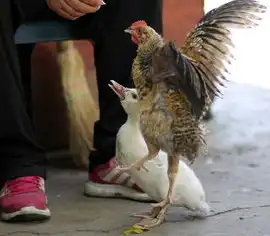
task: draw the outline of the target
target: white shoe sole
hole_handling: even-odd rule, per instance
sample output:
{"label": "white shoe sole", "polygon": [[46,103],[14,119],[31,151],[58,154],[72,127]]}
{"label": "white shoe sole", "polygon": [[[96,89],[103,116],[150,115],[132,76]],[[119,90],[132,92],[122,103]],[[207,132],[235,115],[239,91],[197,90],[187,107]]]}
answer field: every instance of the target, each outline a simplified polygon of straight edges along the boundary
{"label": "white shoe sole", "polygon": [[99,184],[89,181],[87,181],[84,186],[84,194],[87,196],[94,197],[115,198],[125,198],[138,201],[146,202],[150,202],[153,200],[145,193],[141,193],[131,188],[119,185],[105,184]]}
{"label": "white shoe sole", "polygon": [[42,210],[38,209],[33,206],[28,206],[23,208],[19,211],[11,213],[6,213],[2,212],[1,215],[1,219],[4,221],[40,221],[45,220],[50,218],[51,214],[50,210],[48,209]]}

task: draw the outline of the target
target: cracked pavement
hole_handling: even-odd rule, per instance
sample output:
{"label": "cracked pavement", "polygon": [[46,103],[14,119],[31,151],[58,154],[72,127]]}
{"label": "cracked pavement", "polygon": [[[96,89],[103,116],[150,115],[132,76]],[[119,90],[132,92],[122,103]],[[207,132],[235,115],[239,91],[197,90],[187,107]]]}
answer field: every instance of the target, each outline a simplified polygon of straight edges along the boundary
{"label": "cracked pavement", "polygon": [[[231,84],[225,92],[224,99],[219,99],[214,106],[215,119],[208,124],[211,133],[208,138],[209,148],[209,153],[208,157],[198,159],[194,166],[196,173],[204,185],[208,200],[215,213],[237,207],[249,207],[249,209],[237,209],[201,220],[189,221],[186,216],[189,212],[184,209],[171,207],[167,219],[167,223],[144,234],[147,236],[164,235],[177,236],[181,235],[188,236],[242,236],[270,236],[270,225],[267,221],[270,217],[270,202],[268,181],[270,181],[270,161],[269,157],[270,149],[270,94],[269,90],[243,85]],[[149,204],[125,200],[115,199],[88,198],[82,195],[83,184],[87,177],[85,172],[67,168],[63,169],[54,167],[49,169],[49,176],[47,187],[50,206],[52,213],[52,219],[48,222],[37,224],[12,224],[0,223],[0,236],[12,235],[17,236],[47,235],[62,236],[92,236],[96,235],[101,236],[105,235],[116,236],[122,235],[123,230],[139,220],[129,216],[131,213],[150,209]],[[267,205],[263,207],[255,207],[260,205]]]}

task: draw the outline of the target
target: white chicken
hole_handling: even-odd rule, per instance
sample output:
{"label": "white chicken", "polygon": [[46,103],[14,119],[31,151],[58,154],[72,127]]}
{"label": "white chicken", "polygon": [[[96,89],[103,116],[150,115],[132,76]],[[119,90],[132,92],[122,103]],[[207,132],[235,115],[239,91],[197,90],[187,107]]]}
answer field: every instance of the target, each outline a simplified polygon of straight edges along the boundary
{"label": "white chicken", "polygon": [[[116,145],[116,155],[117,161],[120,166],[128,166],[134,163],[139,158],[146,155],[148,151],[145,141],[140,130],[138,97],[136,89],[126,88],[111,79],[110,87],[118,96],[123,107],[128,116],[126,123],[118,131]],[[172,205],[180,207],[185,207],[199,216],[205,216],[210,212],[210,207],[205,199],[205,192],[200,181],[197,177],[192,169],[184,162],[180,160],[179,167],[179,171],[176,180],[175,191]],[[160,151],[155,158],[144,164],[148,171],[131,169],[128,172],[137,185],[155,201],[159,202],[166,197],[169,187],[169,182],[167,174],[167,167],[168,165],[166,156],[167,154],[162,151]],[[145,213],[140,214],[134,214],[133,216],[145,218],[147,217]],[[154,209],[152,213],[148,213],[149,217],[158,213],[159,209]]]}

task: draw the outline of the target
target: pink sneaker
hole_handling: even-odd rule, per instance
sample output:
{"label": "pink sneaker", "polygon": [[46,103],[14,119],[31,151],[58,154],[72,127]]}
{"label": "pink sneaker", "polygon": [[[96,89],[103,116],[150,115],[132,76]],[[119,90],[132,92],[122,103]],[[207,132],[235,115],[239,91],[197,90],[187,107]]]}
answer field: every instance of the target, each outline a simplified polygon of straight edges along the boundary
{"label": "pink sneaker", "polygon": [[1,216],[2,220],[7,221],[27,221],[44,220],[49,218],[51,214],[49,209],[47,207],[47,199],[45,193],[44,179],[40,177],[29,176],[19,178],[6,182],[0,193],[0,208]]}
{"label": "pink sneaker", "polygon": [[111,159],[108,163],[98,166],[93,172],[89,174],[89,180],[85,183],[84,192],[86,196],[99,197],[122,198],[126,198],[134,200],[147,202],[152,200],[147,194],[142,192],[140,188],[138,187],[127,173],[120,173],[120,171],[116,169],[117,165],[115,159]]}

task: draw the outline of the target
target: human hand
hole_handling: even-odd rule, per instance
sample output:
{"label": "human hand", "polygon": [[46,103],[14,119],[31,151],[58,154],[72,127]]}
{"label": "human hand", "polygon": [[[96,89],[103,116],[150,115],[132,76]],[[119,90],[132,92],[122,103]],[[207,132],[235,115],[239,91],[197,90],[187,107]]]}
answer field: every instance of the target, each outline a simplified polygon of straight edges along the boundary
{"label": "human hand", "polygon": [[105,4],[103,0],[47,0],[47,3],[49,8],[54,11],[61,16],[65,18],[70,20],[74,20],[88,13],[94,13],[99,10],[100,7]]}

